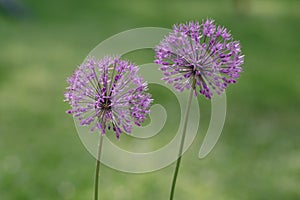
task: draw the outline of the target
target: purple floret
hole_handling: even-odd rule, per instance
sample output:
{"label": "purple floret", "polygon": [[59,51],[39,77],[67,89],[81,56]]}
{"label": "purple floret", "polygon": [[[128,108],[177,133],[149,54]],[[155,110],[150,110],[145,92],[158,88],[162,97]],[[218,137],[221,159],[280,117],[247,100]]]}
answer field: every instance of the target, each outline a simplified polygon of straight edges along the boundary
{"label": "purple floret", "polygon": [[[185,24],[174,25],[173,30],[167,37],[165,37],[155,49],[156,53],[156,58],[155,62],[161,66],[160,68],[164,74],[164,79],[168,84],[172,84],[176,90],[182,91],[191,88],[195,80],[194,94],[197,94],[198,92],[206,97],[206,98],[211,99],[213,94],[213,89],[217,94],[221,94],[227,88],[228,84],[235,83],[239,77],[242,70],[241,66],[244,61],[244,56],[241,51],[241,47],[239,41],[235,41],[228,30],[224,27],[215,25],[214,20],[207,19],[200,24],[199,22],[189,22]],[[198,85],[200,89],[196,89]]]}
{"label": "purple floret", "polygon": [[132,63],[125,60],[122,60],[117,57],[111,57],[107,56],[102,59],[98,60],[91,58],[87,59],[82,65],[78,66],[72,76],[67,79],[69,85],[65,94],[65,100],[71,105],[71,109],[66,113],[71,114],[79,120],[81,125],[86,126],[90,126],[90,130],[93,131],[97,129],[103,134],[105,134],[107,130],[113,130],[118,138],[122,132],[131,133],[133,123],[139,125],[143,122],[150,111],[151,95],[147,93],[148,87],[146,82],[143,82],[142,78],[138,76],[138,67]]}

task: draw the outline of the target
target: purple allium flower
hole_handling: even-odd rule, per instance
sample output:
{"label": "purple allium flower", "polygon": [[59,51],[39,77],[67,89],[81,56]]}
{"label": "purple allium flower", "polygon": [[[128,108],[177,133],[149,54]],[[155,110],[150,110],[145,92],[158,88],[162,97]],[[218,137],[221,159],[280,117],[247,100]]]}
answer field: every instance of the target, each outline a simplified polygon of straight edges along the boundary
{"label": "purple allium flower", "polygon": [[102,134],[105,134],[107,129],[112,129],[118,139],[122,132],[130,133],[132,129],[132,121],[139,126],[144,121],[147,114],[149,114],[149,108],[152,100],[150,94],[146,92],[148,89],[147,83],[143,82],[142,78],[138,76],[138,67],[128,61],[122,60],[117,57],[104,57],[103,59],[97,60],[90,58],[77,68],[71,77],[66,80],[69,84],[65,93],[65,100],[71,105],[71,109],[66,113],[71,114],[79,120],[81,125],[87,126],[91,125],[91,131],[94,131],[95,128],[101,131]]}
{"label": "purple allium flower", "polygon": [[174,88],[180,91],[193,87],[195,95],[197,94],[197,85],[200,87],[199,92],[209,99],[211,99],[213,92],[211,91],[215,90],[217,94],[221,94],[226,88],[228,84],[235,83],[242,70],[241,66],[244,61],[244,55],[242,54],[239,41],[235,41],[228,30],[224,27],[215,25],[214,20],[207,19],[200,24],[199,22],[191,22],[184,24],[174,25],[173,30],[167,37],[165,37],[155,49],[156,53],[156,58],[155,62],[161,66],[160,69],[164,72],[164,76],[163,80],[170,84],[173,84]]}

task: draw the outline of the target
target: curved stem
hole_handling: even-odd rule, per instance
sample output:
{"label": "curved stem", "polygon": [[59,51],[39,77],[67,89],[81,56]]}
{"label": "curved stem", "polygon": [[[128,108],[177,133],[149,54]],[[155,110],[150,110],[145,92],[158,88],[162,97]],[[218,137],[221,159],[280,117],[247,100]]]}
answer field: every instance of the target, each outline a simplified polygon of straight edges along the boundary
{"label": "curved stem", "polygon": [[193,95],[193,92],[195,88],[195,79],[194,77],[193,81],[189,96],[188,97],[186,110],[185,114],[184,119],[183,133],[182,134],[180,146],[178,154],[178,158],[176,163],[176,167],[174,173],[173,178],[170,195],[170,200],[173,200],[175,190],[176,182],[180,166],[182,155],[185,139],[186,132],[189,115],[191,104],[192,99]]}
{"label": "curved stem", "polygon": [[101,153],[103,140],[103,136],[100,132],[100,138],[98,146],[97,158],[96,163],[95,181],[94,184],[94,200],[98,200],[98,187],[99,179],[100,163]]}

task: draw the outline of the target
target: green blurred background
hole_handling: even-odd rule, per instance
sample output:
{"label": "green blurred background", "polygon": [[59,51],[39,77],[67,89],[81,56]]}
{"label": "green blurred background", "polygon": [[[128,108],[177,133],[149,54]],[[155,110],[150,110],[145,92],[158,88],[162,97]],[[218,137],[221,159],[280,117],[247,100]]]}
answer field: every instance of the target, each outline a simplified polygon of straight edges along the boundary
{"label": "green blurred background", "polygon": [[[198,200],[248,200],[281,199],[296,200],[300,199],[300,134],[300,108],[299,59],[300,47],[300,0],[258,0],[172,1],[155,0],[149,1],[134,0],[120,1],[60,1],[56,0],[48,1],[29,0],[19,1],[0,0],[0,11],[0,200],[15,200],[92,199],[94,168],[95,161],[82,145],[75,129],[72,118],[64,113],[69,106],[63,102],[63,93],[66,86],[65,79],[97,44],[112,35],[133,28],[150,26],[171,28],[172,24],[189,20],[200,20],[209,16],[229,28],[236,39],[241,41],[245,58],[244,72],[238,83],[227,90],[228,104],[227,118],[222,137],[213,152],[203,160],[198,159],[198,151],[209,122],[209,102],[203,99],[201,129],[196,140],[184,157],[176,191],[176,199]],[[100,198],[107,200],[167,199],[174,165],[157,172],[139,175],[126,174],[101,166]],[[153,51],[147,50],[127,56],[139,64],[152,61]],[[172,102],[167,95],[158,88],[152,87],[151,91],[161,96],[162,101]],[[163,134],[155,137],[171,139],[174,134],[171,126]],[[126,146],[122,139],[127,137],[122,135],[120,145]]]}

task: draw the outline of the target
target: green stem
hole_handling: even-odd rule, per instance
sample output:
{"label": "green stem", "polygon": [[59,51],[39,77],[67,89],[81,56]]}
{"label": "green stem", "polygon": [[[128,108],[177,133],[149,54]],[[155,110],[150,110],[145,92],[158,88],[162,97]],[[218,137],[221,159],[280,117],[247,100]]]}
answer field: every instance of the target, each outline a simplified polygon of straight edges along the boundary
{"label": "green stem", "polygon": [[98,146],[97,158],[96,163],[95,181],[94,184],[95,188],[94,186],[94,200],[98,200],[98,188],[99,178],[100,164],[100,160],[102,148],[103,138],[102,134],[100,132],[100,138]]}
{"label": "green stem", "polygon": [[173,178],[170,195],[170,200],[173,200],[174,196],[175,189],[176,183],[177,178],[180,166],[182,155],[185,139],[186,132],[189,115],[191,104],[192,99],[193,95],[193,92],[195,88],[195,79],[194,77],[193,81],[189,96],[188,97],[186,110],[184,118],[184,122],[183,131],[181,139],[180,147],[179,149],[178,158],[176,163],[176,167],[174,173]]}

